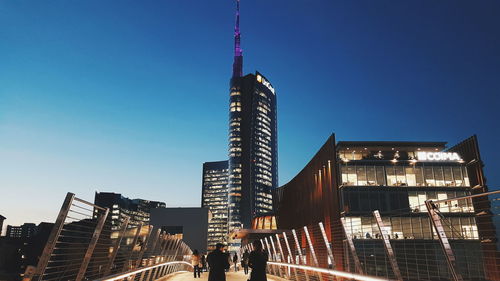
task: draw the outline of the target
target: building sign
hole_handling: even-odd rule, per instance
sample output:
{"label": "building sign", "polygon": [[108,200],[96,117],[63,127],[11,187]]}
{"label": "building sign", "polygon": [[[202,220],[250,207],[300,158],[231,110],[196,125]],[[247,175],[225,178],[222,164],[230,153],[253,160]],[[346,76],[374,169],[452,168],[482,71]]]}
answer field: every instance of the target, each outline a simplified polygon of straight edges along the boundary
{"label": "building sign", "polygon": [[275,90],[272,85],[271,85],[269,81],[268,81],[263,77],[261,75],[257,75],[257,80],[258,82],[263,84],[264,85],[274,94],[275,94]]}
{"label": "building sign", "polygon": [[419,161],[460,161],[462,160],[458,153],[454,152],[423,152],[419,151],[418,153],[417,151],[417,157]]}

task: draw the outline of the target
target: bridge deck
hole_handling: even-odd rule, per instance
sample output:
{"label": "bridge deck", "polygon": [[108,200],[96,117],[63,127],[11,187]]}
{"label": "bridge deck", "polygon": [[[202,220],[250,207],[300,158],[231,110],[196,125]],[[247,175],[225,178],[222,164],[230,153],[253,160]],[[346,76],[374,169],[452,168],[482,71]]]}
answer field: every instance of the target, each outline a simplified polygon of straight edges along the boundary
{"label": "bridge deck", "polygon": [[[159,281],[197,281],[195,280],[202,281],[208,281],[208,272],[204,272],[201,274],[201,278],[197,278],[195,279],[192,272],[182,272],[178,273],[175,273],[158,280]],[[235,271],[226,273],[226,281],[247,281],[250,277],[249,275],[245,275],[243,271],[233,272]],[[268,281],[282,281],[285,280],[274,276],[268,275],[267,278]]]}

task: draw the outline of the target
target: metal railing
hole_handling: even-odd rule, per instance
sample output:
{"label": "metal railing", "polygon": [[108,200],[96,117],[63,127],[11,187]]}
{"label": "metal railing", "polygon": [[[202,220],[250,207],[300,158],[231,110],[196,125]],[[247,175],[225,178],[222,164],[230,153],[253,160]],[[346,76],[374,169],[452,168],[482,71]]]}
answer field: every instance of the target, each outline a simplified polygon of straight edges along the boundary
{"label": "metal railing", "polygon": [[[267,270],[268,274],[291,280],[311,281],[351,279],[358,280],[500,280],[500,244],[498,240],[499,229],[495,227],[495,221],[500,224],[500,191],[464,196],[452,196],[458,194],[453,191],[427,193],[418,191],[410,199],[410,209],[383,211],[375,211],[361,215],[352,214],[342,216],[340,225],[327,225],[322,222],[278,234],[270,235],[260,240],[269,260]],[[241,249],[253,251],[253,245],[247,244]],[[343,237],[342,241],[335,241],[331,237]]]}
{"label": "metal railing", "polygon": [[[101,278],[94,281],[108,281],[129,280],[132,278],[139,281],[146,281],[155,280],[165,276],[174,272],[180,272],[187,271],[187,269],[192,269],[193,267],[190,262],[182,261],[170,261],[172,262],[167,262],[149,266],[140,269],[132,270],[128,272],[124,273],[119,273],[114,275]],[[140,276],[137,280],[136,276]]]}
{"label": "metal railing", "polygon": [[74,280],[76,281],[101,279],[107,276],[120,276],[126,273],[137,272],[127,276],[127,280],[151,280],[179,270],[185,270],[190,268],[185,266],[192,252],[190,248],[180,239],[174,235],[170,235],[150,225],[132,225],[130,218],[125,216],[120,225],[113,228],[109,210],[75,197],[73,193],[68,193],[61,208],[38,263],[36,267],[28,267],[22,280],[29,281]]}

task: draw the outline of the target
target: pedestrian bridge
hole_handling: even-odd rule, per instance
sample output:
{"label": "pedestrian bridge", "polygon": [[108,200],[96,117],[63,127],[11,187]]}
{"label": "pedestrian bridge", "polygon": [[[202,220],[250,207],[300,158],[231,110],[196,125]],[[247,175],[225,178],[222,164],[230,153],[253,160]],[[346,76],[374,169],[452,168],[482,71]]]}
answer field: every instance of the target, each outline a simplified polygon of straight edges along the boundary
{"label": "pedestrian bridge", "polygon": [[[401,219],[397,213],[382,217],[378,211],[374,211],[374,223],[366,230],[364,225],[355,225],[355,221],[351,219],[351,228],[363,230],[364,236],[344,230],[344,253],[332,252],[333,241],[326,236],[322,223],[263,237],[259,240],[269,258],[267,266],[268,280],[273,281],[289,280],[302,281],[359,280],[367,281],[388,280],[436,280],[435,275],[445,276],[439,280],[500,280],[500,270],[493,264],[475,265],[474,257],[489,255],[499,261],[500,254],[498,250],[489,246],[496,241],[481,240],[474,236],[457,236],[456,218],[449,218],[447,212],[440,212],[437,206],[428,213],[416,213],[415,218],[427,217],[433,224],[428,226],[430,240],[391,236],[388,232],[392,230],[384,225],[384,221]],[[194,280],[190,260],[192,252],[179,236],[171,235],[149,225],[130,225],[127,217],[119,229],[112,229],[108,215],[109,211],[68,193],[62,206],[37,265],[28,267],[23,277],[23,281],[73,280],[77,281],[88,280],[107,281],[124,280],[145,281],[162,280]],[[477,212],[477,218],[499,219],[500,190],[486,194],[494,204],[491,212]],[[449,208],[464,205],[460,202],[472,199],[489,201],[472,194],[466,198],[454,198],[449,202],[441,202],[441,208]],[[227,281],[247,280],[249,276],[240,271],[234,272],[234,264],[226,276]],[[343,270],[334,270],[335,261],[339,258],[346,264]],[[470,261],[462,264],[456,262],[457,255]],[[482,266],[492,268],[487,276],[481,270]],[[252,245],[247,243],[242,250],[253,250]],[[207,280],[209,274],[203,271],[201,280]],[[420,276],[423,278],[406,278],[409,276]],[[470,278],[475,274],[482,278]],[[400,250],[396,255],[394,249]]]}

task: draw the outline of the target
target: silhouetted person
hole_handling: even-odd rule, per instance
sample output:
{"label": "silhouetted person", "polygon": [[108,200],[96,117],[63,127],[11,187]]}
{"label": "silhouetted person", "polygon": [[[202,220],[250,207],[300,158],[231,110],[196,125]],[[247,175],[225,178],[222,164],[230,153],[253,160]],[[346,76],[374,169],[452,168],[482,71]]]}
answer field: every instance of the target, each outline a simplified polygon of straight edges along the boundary
{"label": "silhouetted person", "polygon": [[245,250],[244,254],[243,252],[242,260],[241,262],[244,269],[245,276],[247,273],[248,275],[248,266],[249,258],[249,254],[248,250]]}
{"label": "silhouetted person", "polygon": [[209,274],[208,281],[226,281],[225,270],[229,269],[230,266],[227,255],[222,251],[224,246],[221,242],[216,244],[216,249],[211,252],[207,257],[207,261],[210,268]]}
{"label": "silhouetted person", "polygon": [[202,271],[207,271],[206,266],[206,257],[205,255],[201,255],[201,261]]}
{"label": "silhouetted person", "polygon": [[235,272],[239,271],[238,270],[237,264],[238,262],[238,257],[236,252],[233,257],[233,260],[232,260],[234,264]]}
{"label": "silhouetted person", "polygon": [[201,270],[200,265],[200,255],[198,251],[198,250],[195,249],[193,252],[191,259],[191,262],[193,266],[194,278],[198,277],[199,279]]}
{"label": "silhouetted person", "polygon": [[250,281],[267,281],[266,270],[268,257],[266,253],[262,250],[262,246],[260,240],[253,241],[254,250],[250,253],[248,265],[252,270],[250,276]]}

